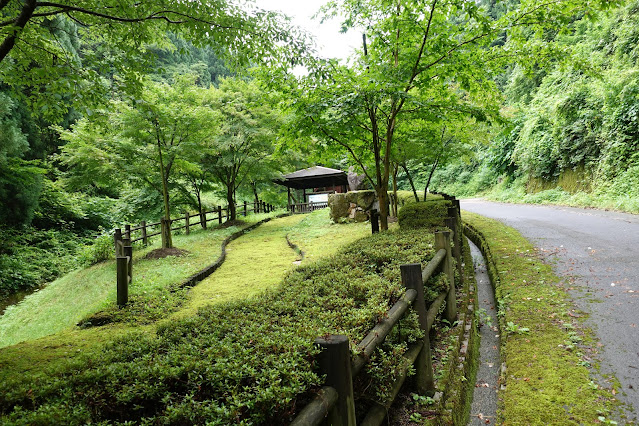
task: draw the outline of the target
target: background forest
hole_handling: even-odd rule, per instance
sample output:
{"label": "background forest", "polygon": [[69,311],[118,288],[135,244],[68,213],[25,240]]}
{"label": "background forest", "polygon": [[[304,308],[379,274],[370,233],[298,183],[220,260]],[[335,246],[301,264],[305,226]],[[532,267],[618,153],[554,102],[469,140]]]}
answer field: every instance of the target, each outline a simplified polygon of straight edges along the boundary
{"label": "background forest", "polygon": [[[394,4],[348,1],[328,5],[323,13],[344,16],[345,27],[367,28],[367,38],[349,66],[313,57],[312,45],[280,16],[260,12],[248,17],[228,6],[229,15],[213,17],[234,25],[203,43],[204,28],[191,22],[179,27],[166,24],[101,33],[70,5],[62,13],[38,16],[38,26],[26,27],[43,47],[13,49],[0,66],[0,296],[33,289],[76,267],[102,260],[111,252],[110,230],[124,222],[134,223],[259,198],[283,207],[285,196],[269,182],[280,174],[316,164],[346,169],[352,164],[381,195],[398,188],[409,190],[422,199],[427,188],[461,196],[481,193],[502,200],[569,202],[639,211],[639,156],[638,3],[623,4],[600,13],[577,1],[545,8],[519,1],[434,2],[430,10],[419,2],[407,2],[401,12]],[[4,25],[18,10],[17,2],[0,2],[1,35],[11,42],[11,28]],[[288,67],[304,63],[309,74],[295,80]],[[242,30],[263,37],[242,38]],[[530,21],[517,27],[524,16]],[[98,10],[102,2],[90,2]]]}
{"label": "background forest", "polygon": [[[526,69],[519,65],[509,66],[496,80],[503,95],[502,113],[509,120],[486,142],[469,141],[469,154],[442,167],[433,175],[433,188],[461,196],[481,195],[502,201],[549,202],[616,209],[639,213],[639,2],[629,2],[594,20],[583,18],[570,23],[570,32],[546,35],[556,49],[563,51],[572,58],[570,63],[539,62]],[[415,179],[420,186],[425,182],[430,168],[415,163]]]}

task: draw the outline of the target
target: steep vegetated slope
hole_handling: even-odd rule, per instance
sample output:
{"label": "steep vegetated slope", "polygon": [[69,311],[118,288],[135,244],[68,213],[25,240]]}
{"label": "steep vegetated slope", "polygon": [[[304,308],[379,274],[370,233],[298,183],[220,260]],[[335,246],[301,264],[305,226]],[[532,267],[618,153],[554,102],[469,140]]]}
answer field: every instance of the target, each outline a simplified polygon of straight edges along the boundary
{"label": "steep vegetated slope", "polygon": [[587,17],[576,17],[563,33],[547,36],[554,37],[553,49],[559,49],[572,56],[568,64],[541,63],[531,71],[518,66],[510,67],[499,80],[505,96],[504,113],[511,121],[488,145],[478,144],[476,156],[441,168],[433,177],[433,188],[461,196],[487,192],[488,196],[504,200],[521,200],[531,202],[556,202],[580,205],[590,205],[639,212],[639,2],[634,1],[591,20]]}

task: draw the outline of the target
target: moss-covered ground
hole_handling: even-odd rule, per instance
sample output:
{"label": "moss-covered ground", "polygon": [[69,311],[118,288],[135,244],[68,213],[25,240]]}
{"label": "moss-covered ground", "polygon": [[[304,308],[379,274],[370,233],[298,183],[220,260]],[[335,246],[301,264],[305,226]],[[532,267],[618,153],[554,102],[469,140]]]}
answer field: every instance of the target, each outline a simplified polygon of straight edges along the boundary
{"label": "moss-covered ground", "polygon": [[[177,312],[177,316],[194,315],[200,307],[213,303],[224,303],[232,300],[250,298],[278,285],[287,273],[300,263],[307,263],[320,258],[333,254],[342,247],[358,239],[370,234],[370,223],[333,224],[330,220],[327,210],[319,210],[307,215],[296,215],[280,218],[264,224],[227,245],[227,258],[221,267],[212,275],[201,282],[189,292],[184,308]],[[288,234],[289,239],[304,251],[304,257],[302,262],[299,255],[289,247],[286,238]]]}
{"label": "moss-covered ground", "polygon": [[[21,374],[32,373],[66,365],[79,356],[87,355],[114,339],[133,331],[153,334],[156,328],[155,324],[141,325],[133,321],[82,330],[74,325],[84,318],[115,303],[115,263],[108,261],[65,275],[8,310],[0,319],[0,381]],[[370,233],[369,224],[331,224],[327,211],[317,211],[312,214],[286,217],[268,222],[227,245],[227,259],[219,270],[185,294],[186,300],[174,316],[182,317],[194,314],[198,308],[210,303],[220,303],[257,294],[279,283],[284,275],[294,267],[298,256],[287,244],[285,237],[288,233],[305,249],[305,262],[333,253],[341,247]],[[189,235],[181,234],[174,236],[174,245],[189,252],[186,256],[157,259],[143,259],[149,252],[159,247],[159,240],[146,247],[134,249],[134,280],[129,288],[131,298],[149,293],[150,297],[168,285],[179,283],[218,258],[222,241],[240,228],[234,226],[225,228],[193,229]],[[281,212],[268,215],[260,214],[241,218],[249,225]],[[322,237],[328,235],[332,244],[326,244]]]}
{"label": "moss-covered ground", "polygon": [[[399,263],[428,262],[433,253],[433,238],[431,232],[391,232],[378,234],[356,243],[332,257],[318,259],[314,248],[329,245],[328,253],[371,232],[366,224],[332,225],[317,212],[307,216],[281,218],[263,225],[229,244],[227,261],[244,269],[247,256],[262,266],[229,275],[237,286],[251,288],[248,293],[235,292],[216,299],[194,314],[134,327],[125,322],[81,330],[77,328],[0,350],[1,384],[0,398],[3,420],[10,424],[36,423],[45,421],[69,424],[135,422],[181,424],[220,424],[243,423],[275,424],[275,420],[290,416],[320,382],[310,365],[316,350],[312,343],[314,337],[328,333],[348,334],[355,343],[376,324],[403,291],[399,281]],[[367,373],[378,385],[366,380],[363,398],[383,398],[386,392],[384,382],[393,377],[397,368],[395,358],[385,354],[402,354],[407,344],[419,338],[414,314],[402,321],[402,326],[372,359],[372,367]],[[289,274],[269,291],[259,280],[282,271],[273,270],[292,268],[299,255],[285,243],[285,233],[307,253],[306,264]],[[220,283],[213,279],[187,294],[181,311],[195,311],[197,300],[215,294]],[[303,232],[306,219],[316,232]],[[271,254],[262,260],[257,246]]]}
{"label": "moss-covered ground", "polygon": [[[0,318],[0,348],[21,342],[35,339],[73,328],[82,319],[113,304],[116,297],[116,276],[115,261],[111,260],[86,268],[76,270],[56,280],[37,292],[27,297],[18,304],[8,308]],[[179,257],[172,256],[160,259],[145,259],[146,254],[160,247],[159,238],[154,239],[153,243],[147,247],[134,248],[134,279],[129,288],[129,294],[131,298],[154,292],[173,283],[179,283],[215,260],[220,254],[221,241],[240,228],[234,226],[224,228],[196,229],[188,235],[183,234],[174,236],[174,246],[186,250],[189,254]],[[248,216],[246,220],[249,224],[264,219],[268,215],[260,214]]]}
{"label": "moss-covered ground", "polygon": [[499,419],[503,425],[562,425],[615,424],[614,415],[616,402],[613,394],[619,391],[613,381],[606,383],[596,382],[593,370],[596,357],[596,345],[578,318],[584,314],[577,312],[550,266],[541,261],[534,247],[516,231],[494,220],[464,211],[463,218],[472,229],[476,229],[475,242],[487,256],[489,272],[495,288],[502,345],[501,354],[506,370],[501,379]]}

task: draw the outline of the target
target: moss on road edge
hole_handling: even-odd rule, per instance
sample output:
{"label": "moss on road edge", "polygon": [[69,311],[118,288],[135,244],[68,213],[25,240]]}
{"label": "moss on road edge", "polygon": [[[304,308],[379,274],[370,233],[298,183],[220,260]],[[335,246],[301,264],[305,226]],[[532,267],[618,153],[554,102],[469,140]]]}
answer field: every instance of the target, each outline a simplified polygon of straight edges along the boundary
{"label": "moss on road edge", "polygon": [[488,270],[497,300],[502,361],[505,365],[500,380],[498,422],[505,425],[588,424],[616,424],[611,414],[619,404],[613,395],[620,390],[613,385],[596,382],[590,369],[595,367],[596,345],[581,322],[582,313],[577,313],[559,277],[554,274],[550,266],[542,262],[534,246],[515,230],[497,221],[464,211],[465,233],[479,247],[486,258]]}

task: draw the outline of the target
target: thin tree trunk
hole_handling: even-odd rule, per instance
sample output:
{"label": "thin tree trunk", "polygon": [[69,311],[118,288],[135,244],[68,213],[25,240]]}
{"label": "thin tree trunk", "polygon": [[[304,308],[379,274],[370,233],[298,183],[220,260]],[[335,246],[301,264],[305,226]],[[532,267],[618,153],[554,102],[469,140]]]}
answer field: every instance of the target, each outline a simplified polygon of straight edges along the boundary
{"label": "thin tree trunk", "polygon": [[235,204],[234,195],[233,184],[231,183],[227,188],[227,196],[226,198],[228,206],[227,215],[227,220],[232,221],[236,220],[236,208]]}
{"label": "thin tree trunk", "polygon": [[393,196],[392,211],[392,215],[393,217],[397,217],[398,211],[398,193],[397,195],[398,189],[397,180],[399,169],[399,165],[395,162],[393,169]]}
{"label": "thin tree trunk", "polygon": [[408,178],[410,184],[413,192],[414,197],[416,202],[419,202],[420,200],[413,181],[408,169],[405,163],[402,163],[401,165]]}
{"label": "thin tree trunk", "polygon": [[259,198],[257,189],[257,185],[256,182],[252,181],[251,184],[252,189],[255,203],[259,202]]}
{"label": "thin tree trunk", "polygon": [[424,201],[426,201],[429,185],[435,170],[437,168],[439,160],[439,155],[436,159],[436,160],[431,169],[424,191]]}
{"label": "thin tree trunk", "polygon": [[169,199],[168,180],[167,171],[165,170],[161,144],[159,138],[157,142],[160,163],[162,186],[162,191],[165,214],[164,217],[168,221],[166,229],[166,235],[164,241],[165,245],[161,248],[173,248],[170,221],[170,204]]}

